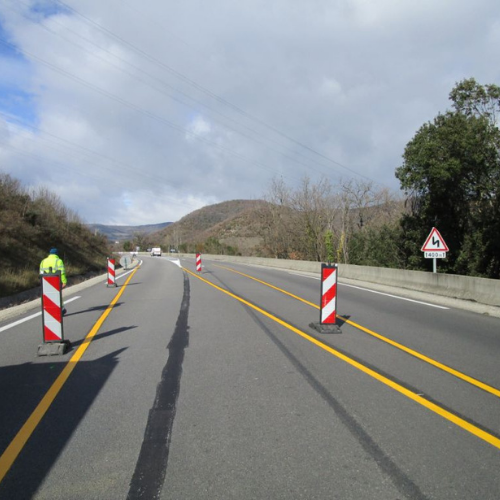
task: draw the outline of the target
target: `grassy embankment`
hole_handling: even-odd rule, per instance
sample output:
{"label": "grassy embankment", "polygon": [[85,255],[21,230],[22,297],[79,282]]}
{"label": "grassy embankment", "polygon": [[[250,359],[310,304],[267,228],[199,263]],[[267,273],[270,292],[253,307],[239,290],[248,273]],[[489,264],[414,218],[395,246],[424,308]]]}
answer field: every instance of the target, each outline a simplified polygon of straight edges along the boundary
{"label": "grassy embankment", "polygon": [[0,252],[2,265],[0,267],[0,297],[7,297],[36,287],[40,284],[38,271],[41,260],[47,256],[51,247],[56,247],[59,251],[59,256],[65,261],[66,273],[70,281],[89,273],[106,271],[106,259],[110,251],[106,238],[101,235],[94,235],[79,219],[75,214],[63,206],[59,198],[44,188],[34,193],[28,193],[19,182],[8,175],[0,174]]}

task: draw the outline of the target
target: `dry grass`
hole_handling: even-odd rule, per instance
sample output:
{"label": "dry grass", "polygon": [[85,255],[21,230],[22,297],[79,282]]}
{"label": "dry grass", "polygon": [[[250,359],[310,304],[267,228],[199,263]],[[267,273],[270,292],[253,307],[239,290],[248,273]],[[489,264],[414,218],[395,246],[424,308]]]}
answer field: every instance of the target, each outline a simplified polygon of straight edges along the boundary
{"label": "dry grass", "polygon": [[0,297],[7,297],[14,294],[37,287],[40,284],[38,271],[31,269],[26,269],[12,270],[7,270],[1,273],[0,278]]}

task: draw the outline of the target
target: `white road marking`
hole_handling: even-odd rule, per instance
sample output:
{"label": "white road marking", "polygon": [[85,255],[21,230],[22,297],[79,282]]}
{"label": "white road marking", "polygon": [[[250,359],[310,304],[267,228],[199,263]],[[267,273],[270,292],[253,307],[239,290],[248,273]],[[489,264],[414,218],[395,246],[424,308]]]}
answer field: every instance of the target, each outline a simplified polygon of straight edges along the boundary
{"label": "white road marking", "polygon": [[373,293],[387,296],[396,299],[403,300],[420,304],[440,309],[448,310],[449,308],[447,307],[429,303],[413,299],[398,296],[390,294],[369,289],[353,285],[343,283],[339,283],[339,285],[354,288]]}
{"label": "white road marking", "polygon": [[[120,279],[127,275],[131,273],[135,270],[135,266],[134,269],[132,269],[127,272],[123,273],[118,276],[115,277],[115,279]],[[138,266],[139,266],[144,262],[141,260],[139,260],[139,262]],[[107,278],[105,282],[106,284],[107,282]]]}
{"label": "white road marking", "polygon": [[[36,317],[41,316],[42,312],[41,311],[14,322],[4,326],[0,328],[0,332],[2,332],[18,325],[35,318]],[[78,299],[82,297],[80,296],[76,296],[69,299],[65,300],[64,299],[64,304],[66,304]]]}
{"label": "white road marking", "polygon": [[[377,291],[366,288],[339,282],[338,285],[343,286],[354,288],[372,293],[383,295],[393,298],[407,301],[440,309],[449,310],[450,308],[417,300],[399,296],[394,295],[387,293]],[[290,272],[288,273],[304,277],[308,277],[312,279],[318,280],[322,279],[320,277],[310,276],[304,274],[298,273]]]}
{"label": "white road marking", "polygon": [[180,259],[168,259],[169,262],[171,262],[176,265],[180,268],[182,268],[182,266],[180,262]]}

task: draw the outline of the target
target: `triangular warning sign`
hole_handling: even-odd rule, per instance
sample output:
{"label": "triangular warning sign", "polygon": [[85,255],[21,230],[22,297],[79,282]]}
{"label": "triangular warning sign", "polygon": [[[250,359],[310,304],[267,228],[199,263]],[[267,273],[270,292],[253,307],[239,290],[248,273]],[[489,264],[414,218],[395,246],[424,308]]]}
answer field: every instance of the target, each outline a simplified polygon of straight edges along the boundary
{"label": "triangular warning sign", "polygon": [[427,252],[432,251],[439,251],[444,252],[450,251],[446,244],[443,238],[437,229],[434,226],[421,249],[421,251]]}

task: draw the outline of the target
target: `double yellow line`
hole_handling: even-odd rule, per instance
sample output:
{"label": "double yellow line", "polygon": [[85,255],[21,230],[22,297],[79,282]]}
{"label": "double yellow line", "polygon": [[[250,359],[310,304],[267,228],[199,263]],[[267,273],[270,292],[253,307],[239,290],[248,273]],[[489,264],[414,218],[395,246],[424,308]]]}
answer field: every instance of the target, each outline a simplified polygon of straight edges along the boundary
{"label": "double yellow line", "polygon": [[[300,330],[268,312],[240,297],[209,281],[187,269],[183,268],[188,273],[220,291],[242,303],[279,324],[331,354],[412,400],[493,446],[500,449],[500,439],[450,412],[388,378],[373,370],[306,333]],[[459,372],[406,347],[339,316],[343,321],[404,351],[441,369],[495,395],[500,396],[500,391]],[[246,274],[227,267],[214,265],[221,268],[246,277],[319,309],[318,306],[275,286]]]}
{"label": "double yellow line", "polygon": [[92,340],[101,327],[104,322],[119,299],[138,268],[136,268],[130,275],[120,289],[118,293],[100,317],[66,365],[33,412],[6,449],[0,457],[0,484],[12,466],[17,457],[59,393],[90,344]]}

